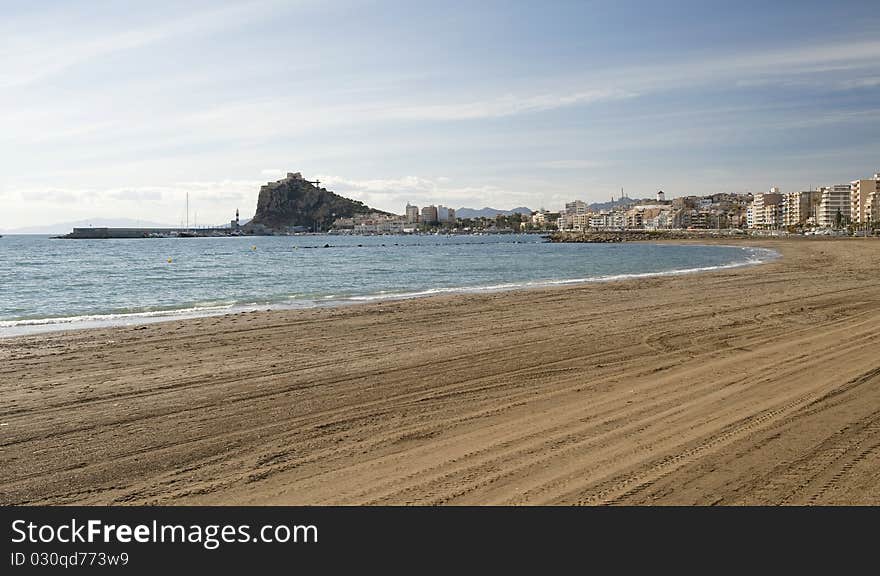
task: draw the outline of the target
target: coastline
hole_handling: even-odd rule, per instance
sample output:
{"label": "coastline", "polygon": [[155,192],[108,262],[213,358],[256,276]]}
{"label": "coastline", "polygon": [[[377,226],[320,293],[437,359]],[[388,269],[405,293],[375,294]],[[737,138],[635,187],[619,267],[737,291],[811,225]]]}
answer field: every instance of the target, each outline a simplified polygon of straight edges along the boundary
{"label": "coastline", "polygon": [[292,300],[256,302],[216,301],[157,309],[149,309],[127,312],[116,311],[98,312],[74,316],[64,316],[10,320],[0,320],[0,339],[39,334],[48,334],[62,331],[135,326],[153,323],[223,316],[260,311],[276,311],[357,305],[367,302],[393,301],[429,297],[444,294],[475,294],[548,288],[560,286],[699,273],[762,264],[779,257],[777,252],[767,249],[731,244],[715,239],[693,237],[690,242],[658,238],[630,243],[662,246],[666,244],[688,244],[694,246],[718,246],[743,250],[745,259],[723,264],[656,271],[624,273],[598,276],[527,280],[489,285],[467,285],[451,287],[438,287],[413,291],[369,293],[310,300]]}
{"label": "coastline", "polygon": [[747,244],[776,250],[784,256],[765,264],[684,275],[671,275],[518,290],[381,301],[349,306],[251,313],[0,339],[5,387],[0,406],[3,439],[0,496],[2,504],[647,504],[880,503],[880,481],[873,472],[880,463],[880,360],[874,353],[880,317],[876,264],[880,243],[874,239],[749,240]]}

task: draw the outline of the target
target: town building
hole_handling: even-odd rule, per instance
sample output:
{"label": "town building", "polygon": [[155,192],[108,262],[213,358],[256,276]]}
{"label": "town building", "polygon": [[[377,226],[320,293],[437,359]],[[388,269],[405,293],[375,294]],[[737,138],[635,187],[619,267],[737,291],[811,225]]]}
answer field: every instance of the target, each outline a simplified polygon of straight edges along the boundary
{"label": "town building", "polygon": [[752,202],[749,206],[750,213],[747,216],[750,228],[767,229],[780,229],[783,225],[783,196],[777,187],[772,187],[768,193],[761,193],[755,194]]}
{"label": "town building", "polygon": [[880,173],[875,173],[873,179],[862,179],[856,180],[851,183],[851,214],[852,222],[859,227],[869,227],[880,218]]}
{"label": "town building", "polygon": [[438,211],[437,206],[432,205],[421,208],[420,222],[427,224],[435,224],[439,222],[438,215]]}
{"label": "town building", "polygon": [[577,214],[586,214],[589,210],[587,203],[579,200],[574,200],[576,201],[565,203],[565,210],[566,214],[576,215]]}
{"label": "town building", "polygon": [[626,228],[638,229],[645,228],[646,221],[657,217],[660,212],[667,210],[668,206],[661,204],[644,204],[640,205],[636,205],[626,211]]}
{"label": "town building", "polygon": [[535,226],[542,227],[546,224],[548,211],[544,209],[539,209],[541,210],[536,211],[530,216],[530,220],[531,224]]}
{"label": "town building", "polygon": [[852,208],[851,191],[851,185],[836,185],[823,187],[819,190],[821,194],[816,217],[818,227],[825,228],[836,228],[844,226],[851,222],[851,212]]}
{"label": "town building", "polygon": [[419,219],[419,210],[418,206],[410,205],[408,202],[405,211],[405,216],[407,224],[413,224],[418,223]]}
{"label": "town building", "polygon": [[815,222],[816,211],[822,194],[818,191],[800,191],[798,192],[791,192],[784,194],[783,207],[783,225],[786,227],[796,227]]}
{"label": "town building", "polygon": [[445,207],[441,205],[437,205],[437,221],[441,223],[446,223],[455,222],[455,209]]}

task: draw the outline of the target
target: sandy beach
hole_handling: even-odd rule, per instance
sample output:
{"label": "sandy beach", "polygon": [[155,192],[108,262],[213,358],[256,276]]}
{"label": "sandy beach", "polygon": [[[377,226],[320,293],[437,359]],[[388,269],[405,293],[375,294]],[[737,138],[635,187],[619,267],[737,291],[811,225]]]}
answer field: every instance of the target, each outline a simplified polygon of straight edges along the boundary
{"label": "sandy beach", "polygon": [[880,504],[880,239],[805,239],[752,241],[780,252],[783,258],[758,266],[705,273],[502,293],[449,296],[302,311],[261,312],[146,325],[0,339],[0,504]]}

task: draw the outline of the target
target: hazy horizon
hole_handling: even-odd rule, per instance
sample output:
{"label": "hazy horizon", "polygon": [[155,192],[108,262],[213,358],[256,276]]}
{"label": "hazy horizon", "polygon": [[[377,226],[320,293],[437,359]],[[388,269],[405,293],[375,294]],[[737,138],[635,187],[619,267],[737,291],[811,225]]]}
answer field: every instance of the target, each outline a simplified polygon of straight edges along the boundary
{"label": "hazy horizon", "polygon": [[0,188],[5,230],[96,218],[124,218],[173,224],[181,221],[187,192],[200,222],[216,224],[253,214],[260,185],[296,171],[332,190],[382,210],[402,213],[405,203],[509,209],[518,206],[558,210],[567,201],[605,202],[623,190],[632,198],[651,197],[660,188],[670,197],[721,192],[760,192],[776,185],[786,192],[845,182],[880,172],[880,37],[880,17],[873,2],[704,3],[562,2],[545,5],[512,2],[413,4],[402,2],[257,2],[156,2],[139,5],[121,2],[81,5],[47,1],[6,3],[0,30],[0,103],[7,112],[0,138]]}

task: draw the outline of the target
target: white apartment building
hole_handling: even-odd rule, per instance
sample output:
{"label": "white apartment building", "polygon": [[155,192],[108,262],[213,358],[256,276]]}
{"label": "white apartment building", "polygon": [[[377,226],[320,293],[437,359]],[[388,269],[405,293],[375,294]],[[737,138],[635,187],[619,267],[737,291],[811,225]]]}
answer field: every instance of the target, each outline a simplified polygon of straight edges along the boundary
{"label": "white apartment building", "polygon": [[852,207],[851,190],[851,185],[834,185],[820,188],[821,198],[817,210],[817,226],[825,228],[832,228],[836,226],[838,218],[838,214],[840,215],[841,225],[845,225],[851,221],[851,211]]}
{"label": "white apartment building", "polygon": [[611,228],[622,228],[626,226],[626,216],[625,212],[619,211],[602,211],[598,213],[593,213],[589,215],[589,226],[594,229]]}
{"label": "white apartment building", "polygon": [[438,221],[442,223],[455,221],[455,210],[451,208],[445,207],[442,205],[437,205],[437,217]]}
{"label": "white apartment building", "polygon": [[576,215],[577,214],[584,214],[588,212],[588,206],[585,202],[578,200],[574,200],[576,201],[565,203],[565,210],[566,214]]}
{"label": "white apartment building", "polygon": [[612,226],[612,221],[611,212],[602,211],[601,212],[592,214],[590,216],[590,228],[606,228]]}
{"label": "white apartment building", "polygon": [[777,229],[783,226],[783,209],[784,207],[783,196],[777,187],[772,187],[769,193],[761,193],[755,194],[753,201],[747,208],[747,218],[749,228],[773,229]]}
{"label": "white apartment building", "polygon": [[547,212],[540,210],[531,215],[531,224],[538,226],[543,226],[546,222],[546,216]]}

